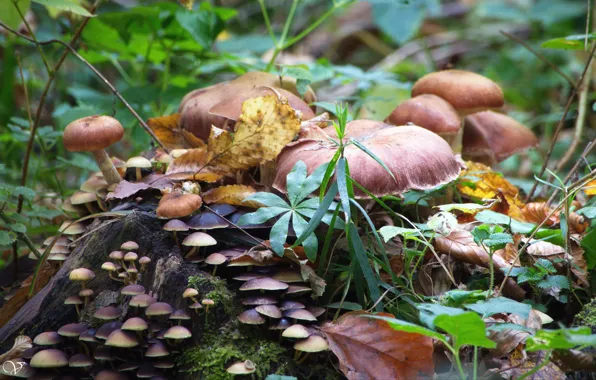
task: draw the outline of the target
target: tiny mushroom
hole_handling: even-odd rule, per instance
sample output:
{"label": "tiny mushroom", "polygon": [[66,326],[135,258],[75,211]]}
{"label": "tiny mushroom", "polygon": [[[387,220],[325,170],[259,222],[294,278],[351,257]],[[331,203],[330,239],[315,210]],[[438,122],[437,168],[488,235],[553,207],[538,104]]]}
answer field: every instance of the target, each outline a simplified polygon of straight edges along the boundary
{"label": "tiny mushroom", "polygon": [[191,257],[195,252],[198,247],[208,246],[212,246],[217,244],[217,242],[214,238],[207,234],[203,232],[194,232],[188,236],[183,240],[182,245],[192,247],[189,252],[185,255],[185,259]]}
{"label": "tiny mushroom", "polygon": [[139,342],[135,334],[124,331],[120,329],[116,329],[109,335],[106,341],[105,345],[114,347],[125,348],[135,347],[139,345]]}
{"label": "tiny mushroom", "polygon": [[122,322],[116,321],[112,321],[105,323],[100,327],[97,330],[95,334],[95,338],[99,339],[106,340],[111,333],[116,330],[121,328],[122,324]]}
{"label": "tiny mushroom", "polygon": [[196,302],[198,302],[196,298],[199,294],[198,290],[197,290],[193,288],[187,288],[183,293],[183,297],[184,299],[189,298],[193,301]]}
{"label": "tiny mushroom", "polygon": [[212,272],[212,276],[215,276],[216,272],[218,266],[223,264],[228,260],[225,256],[220,253],[213,253],[208,256],[207,256],[205,260],[205,264],[211,265],[214,267]]}
{"label": "tiny mushroom", "polygon": [[239,291],[246,291],[257,290],[261,291],[268,290],[272,291],[279,290],[286,290],[290,286],[286,283],[266,277],[262,277],[264,278],[259,278],[250,280],[246,282],[240,287]]}
{"label": "tiny mushroom", "polygon": [[95,203],[97,203],[97,197],[95,193],[89,193],[81,191],[76,191],[70,198],[71,204],[74,206],[80,206],[82,205],[86,207],[88,211],[92,214],[96,212],[96,208],[94,206]]}
{"label": "tiny mushroom", "polygon": [[128,252],[131,251],[137,251],[139,248],[139,244],[133,241],[127,241],[123,243],[122,243],[120,247],[121,250],[124,251]]}
{"label": "tiny mushroom", "polygon": [[69,296],[64,302],[65,305],[75,305],[75,310],[76,308],[77,315],[80,315],[80,311],[79,306],[80,305],[84,303],[82,299],[78,296]]}
{"label": "tiny mushroom", "polygon": [[173,321],[177,321],[179,325],[184,320],[190,320],[191,318],[191,316],[183,310],[175,310],[169,317],[169,319]]}
{"label": "tiny mushroom", "polygon": [[201,302],[202,305],[204,305],[206,309],[205,312],[208,313],[210,306],[212,306],[216,303],[211,299],[203,299]]}
{"label": "tiny mushroom", "polygon": [[123,136],[124,130],[121,124],[115,119],[109,116],[90,116],[73,121],[65,128],[63,136],[63,143],[65,148],[72,152],[76,152],[87,151],[92,153],[105,179],[108,184],[119,183],[121,178],[105,150],[109,146],[119,141]]}
{"label": "tiny mushroom", "polygon": [[98,319],[105,320],[113,320],[117,319],[121,316],[122,312],[123,311],[119,308],[114,306],[107,306],[99,309],[94,313],[94,317]]}
{"label": "tiny mushroom", "polygon": [[132,297],[129,303],[129,305],[134,307],[141,308],[145,308],[152,304],[156,302],[154,298],[150,295],[146,294],[140,294]]}
{"label": "tiny mushroom", "polygon": [[79,291],[79,296],[84,298],[84,305],[87,306],[89,299],[93,296],[94,292],[92,289],[85,288],[87,289],[81,289],[83,290]]}
{"label": "tiny mushroom", "polygon": [[167,339],[177,340],[181,340],[191,338],[192,334],[186,327],[179,325],[175,326],[173,326],[168,329],[165,333],[164,337]]}
{"label": "tiny mushroom", "polygon": [[137,182],[138,180],[139,182],[142,178],[142,169],[150,169],[152,166],[151,162],[147,159],[143,157],[137,156],[129,159],[126,163],[126,167],[129,168],[134,169]]}
{"label": "tiny mushroom", "polygon": [[47,331],[49,332],[45,332],[41,333],[34,338],[33,343],[37,345],[44,346],[49,346],[56,345],[62,342],[62,340],[61,335],[54,331]]}
{"label": "tiny mushroom", "polygon": [[142,285],[138,284],[130,284],[132,285],[128,285],[121,289],[120,293],[123,295],[130,296],[134,296],[138,295],[143,294],[145,293],[145,289]]}
{"label": "tiny mushroom", "polygon": [[157,340],[156,340],[151,344],[150,344],[145,353],[145,356],[151,358],[168,356],[170,353],[167,348],[161,341]]}
{"label": "tiny mushroom", "polygon": [[73,368],[80,368],[89,367],[93,365],[94,364],[94,360],[86,355],[87,354],[80,353],[72,356],[69,360],[69,366]]}
{"label": "tiny mushroom", "polygon": [[86,287],[86,283],[94,279],[95,278],[95,274],[90,270],[86,268],[78,268],[73,270],[72,270],[69,275],[69,279],[72,281],[76,281],[81,282],[81,285],[84,290]]}
{"label": "tiny mushroom", "polygon": [[280,309],[277,306],[268,304],[270,305],[262,305],[256,306],[255,310],[260,314],[261,314],[270,318],[276,319],[280,319],[282,317],[282,313]]}
{"label": "tiny mushroom", "polygon": [[237,362],[233,364],[226,369],[227,372],[233,375],[246,375],[254,373],[256,369],[256,367],[252,361],[248,360],[247,360],[243,362]]}
{"label": "tiny mushroom", "polygon": [[187,224],[182,221],[178,219],[171,219],[163,226],[163,230],[168,231],[173,233],[173,236],[176,243],[176,245],[180,246],[177,234],[179,232],[184,232],[189,230],[190,228]]}
{"label": "tiny mushroom", "polygon": [[267,321],[254,309],[249,309],[244,311],[240,314],[237,317],[240,322],[244,324],[263,324]]}
{"label": "tiny mushroom", "polygon": [[151,259],[147,256],[143,256],[139,259],[139,263],[141,266],[141,271],[145,271],[147,267],[151,262]]}

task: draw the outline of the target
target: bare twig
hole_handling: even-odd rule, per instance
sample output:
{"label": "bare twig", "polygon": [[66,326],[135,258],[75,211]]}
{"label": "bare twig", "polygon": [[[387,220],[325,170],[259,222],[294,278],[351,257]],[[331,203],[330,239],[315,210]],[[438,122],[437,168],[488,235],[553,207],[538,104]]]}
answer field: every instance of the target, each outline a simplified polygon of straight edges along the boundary
{"label": "bare twig", "polygon": [[572,79],[566,74],[559,69],[556,65],[551,62],[543,55],[530,46],[530,45],[521,39],[505,31],[501,30],[500,33],[515,42],[523,46],[532,53],[539,59],[545,63],[550,67],[569,83],[569,84],[573,89],[577,86]]}
{"label": "bare twig", "polygon": [[[556,142],[560,133],[563,128],[566,118],[570,108],[573,101],[577,95],[577,88],[581,86],[588,70],[592,62],[593,57],[596,50],[596,42],[592,47],[590,52],[589,57],[584,69],[578,82],[577,86],[573,87],[571,94],[570,94],[562,117],[558,125],[554,134],[546,156],[540,171],[537,175],[539,178],[543,176],[546,170]],[[538,181],[536,181],[529,192],[527,196],[525,201],[528,202],[532,197],[538,186]]]}

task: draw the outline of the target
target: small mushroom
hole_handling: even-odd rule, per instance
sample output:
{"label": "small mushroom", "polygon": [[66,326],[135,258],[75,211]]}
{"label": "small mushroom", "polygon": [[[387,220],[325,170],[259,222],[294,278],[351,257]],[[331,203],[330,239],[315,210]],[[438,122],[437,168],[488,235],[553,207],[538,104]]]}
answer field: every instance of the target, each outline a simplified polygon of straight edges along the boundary
{"label": "small mushroom", "polygon": [[227,258],[223,255],[219,253],[214,253],[206,257],[205,262],[205,263],[214,267],[212,272],[212,276],[215,276],[216,272],[218,266],[224,264],[227,260]]}
{"label": "small mushroom", "polygon": [[175,321],[179,324],[184,320],[190,320],[191,318],[191,316],[183,310],[175,310],[169,317],[170,320]]}
{"label": "small mushroom", "polygon": [[295,320],[311,321],[315,321],[317,320],[315,316],[309,311],[305,309],[292,309],[284,311],[284,317],[291,318]]}
{"label": "small mushroom", "polygon": [[140,250],[139,249],[139,244],[133,241],[127,241],[123,243],[122,243],[120,247],[121,250],[125,252],[136,251]]}
{"label": "small mushroom", "polygon": [[69,360],[69,366],[72,368],[83,368],[92,366],[94,364],[94,360],[89,357],[86,354],[80,353],[72,356]]}
{"label": "small mushroom", "polygon": [[249,309],[244,311],[240,314],[237,317],[240,322],[244,324],[252,324],[256,325],[259,324],[263,324],[267,321],[254,309]]}
{"label": "small mushroom", "polygon": [[211,246],[216,245],[217,241],[209,235],[203,232],[195,232],[186,237],[183,241],[182,245],[191,247],[190,251],[185,255],[185,259],[191,257],[195,252],[198,247]]}
{"label": "small mushroom", "polygon": [[130,300],[129,305],[134,307],[141,308],[145,308],[152,304],[156,302],[154,298],[151,296],[147,294],[140,294],[135,296]]}
{"label": "small mushroom", "polygon": [[61,367],[68,366],[68,358],[64,352],[56,349],[45,349],[37,352],[31,359],[29,365],[34,368],[57,368]]}
{"label": "small mushroom", "polygon": [[99,309],[94,313],[94,317],[98,319],[105,320],[112,320],[117,319],[121,316],[122,312],[123,311],[119,308],[114,306],[107,306]]}
{"label": "small mushroom", "polygon": [[90,214],[94,213],[98,210],[93,206],[97,201],[97,197],[95,193],[89,193],[81,191],[77,191],[70,197],[70,201],[73,206],[85,206]]}
{"label": "small mushroom", "polygon": [[90,298],[93,296],[94,292],[92,289],[90,289],[86,288],[88,289],[83,289],[80,291],[79,292],[79,296],[84,298],[84,306],[86,307]]}
{"label": "small mushroom", "polygon": [[86,287],[86,283],[94,279],[95,278],[95,274],[90,270],[86,268],[79,268],[72,270],[69,275],[69,278],[71,281],[80,282],[83,289],[87,288]]}
{"label": "small mushroom", "polygon": [[138,295],[143,294],[145,293],[145,289],[142,285],[138,284],[130,284],[132,285],[128,285],[121,289],[120,294],[128,296],[134,296]]}
{"label": "small mushroom", "polygon": [[111,321],[106,323],[105,323],[98,329],[97,330],[95,334],[95,338],[99,339],[106,340],[110,334],[114,331],[118,329],[120,329],[123,324],[121,322],[117,321]]}
{"label": "small mushroom", "polygon": [[273,305],[260,305],[255,307],[255,309],[258,313],[273,319],[279,319],[282,317],[282,313],[280,309],[277,306]]}
{"label": "small mushroom", "polygon": [[57,332],[53,331],[47,331],[49,332],[45,332],[41,333],[34,338],[33,343],[37,345],[44,346],[50,346],[59,344],[63,341],[61,337]]}
{"label": "small mushroom", "polygon": [[166,346],[160,341],[159,340],[155,340],[155,342],[149,345],[149,346],[146,352],[145,351],[145,356],[151,358],[162,357],[170,355],[170,353]]}
{"label": "small mushroom", "polygon": [[142,178],[142,169],[150,169],[152,166],[150,161],[143,157],[137,156],[129,159],[126,163],[126,167],[129,168],[134,169],[137,182],[138,180],[139,182]]}
{"label": "small mushroom", "polygon": [[96,376],[95,375],[94,380],[127,380],[128,378],[127,376],[119,372],[112,370],[103,370],[99,372],[98,372]]}
{"label": "small mushroom", "polygon": [[109,335],[106,341],[106,346],[116,347],[121,348],[129,348],[138,346],[139,342],[136,336],[132,333],[127,332],[120,329],[116,329]]}
{"label": "small mushroom", "polygon": [[64,302],[65,305],[75,305],[75,308],[78,316],[79,315],[80,317],[80,312],[79,305],[81,305],[84,303],[82,299],[78,296],[69,296]]}
{"label": "small mushroom", "polygon": [[202,305],[205,306],[206,310],[205,312],[208,313],[210,306],[212,306],[216,303],[211,299],[203,299],[201,302]]}
{"label": "small mushroom", "polygon": [[108,271],[109,276],[112,280],[119,281],[121,281],[116,277],[114,277],[114,273],[116,273],[118,269],[118,267],[112,262],[104,262],[101,267],[101,269]]}
{"label": "small mushroom", "polygon": [[169,315],[174,312],[174,310],[170,304],[163,302],[156,302],[151,304],[146,308],[145,313],[148,317],[154,317],[165,316]]}
{"label": "small mushroom", "polygon": [[114,118],[107,116],[90,116],[73,121],[65,128],[63,136],[63,143],[66,149],[72,152],[76,152],[87,151],[92,153],[105,179],[108,184],[119,183],[121,178],[105,150],[109,146],[121,140],[124,134],[124,130],[121,124]]}
{"label": "small mushroom", "polygon": [[307,338],[311,335],[307,328],[302,325],[298,324],[295,324],[285,329],[282,334],[282,337],[286,338],[297,339],[303,339]]}
{"label": "small mushroom", "polygon": [[178,326],[173,326],[168,329],[165,333],[164,337],[167,339],[176,340],[181,340],[190,338],[193,334],[187,328],[183,326],[177,325]]}
{"label": "small mushroom", "polygon": [[328,342],[323,337],[316,335],[312,335],[307,338],[303,340],[299,341],[294,345],[294,349],[296,350],[310,353],[323,351],[328,349]]}
{"label": "small mushroom", "polygon": [[184,232],[189,230],[190,228],[187,224],[182,221],[178,219],[171,219],[163,226],[163,230],[167,231],[172,232],[176,245],[179,247],[180,245],[177,234],[179,232]]}
{"label": "small mushroom", "polygon": [[196,302],[198,302],[196,298],[199,294],[198,290],[197,290],[193,288],[187,288],[183,293],[183,297],[184,299],[189,298],[193,301]]}
{"label": "small mushroom", "polygon": [[252,361],[248,360],[247,360],[243,362],[237,362],[233,364],[226,369],[226,373],[227,372],[234,375],[247,375],[255,372],[256,368],[256,367]]}
{"label": "small mushroom", "polygon": [[150,263],[151,263],[151,259],[147,256],[143,256],[139,259],[139,263],[141,266],[141,272],[145,271]]}
{"label": "small mushroom", "polygon": [[122,330],[132,331],[137,332],[144,331],[148,329],[148,325],[146,321],[141,318],[137,317],[133,317],[128,319],[127,319],[122,326],[121,329]]}
{"label": "small mushroom", "polygon": [[284,290],[288,289],[289,285],[283,282],[266,277],[262,277],[264,278],[259,278],[248,281],[241,286],[239,290],[242,291],[260,290],[261,291],[267,290],[271,291],[280,290]]}

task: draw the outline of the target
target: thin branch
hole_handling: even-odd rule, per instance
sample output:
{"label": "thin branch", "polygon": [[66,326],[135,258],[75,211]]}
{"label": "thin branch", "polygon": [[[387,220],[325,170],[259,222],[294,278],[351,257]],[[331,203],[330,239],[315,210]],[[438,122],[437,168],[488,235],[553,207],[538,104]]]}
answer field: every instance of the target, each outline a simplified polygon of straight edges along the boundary
{"label": "thin branch", "polygon": [[[587,145],[579,159],[577,160],[572,168],[564,179],[563,183],[567,183],[575,174],[579,169],[582,163],[585,162],[587,157],[596,146],[596,138]],[[547,204],[549,207],[554,200],[560,190],[556,188],[555,190],[547,202]]]}
{"label": "thin branch", "polygon": [[[573,101],[577,95],[577,87],[581,87],[582,84],[588,70],[592,62],[594,54],[596,51],[596,42],[592,47],[589,56],[588,60],[586,64],[579,80],[578,81],[578,86],[573,88],[571,93],[569,96],[563,115],[558,125],[552,140],[540,171],[537,175],[540,179],[544,174],[551,156],[554,149],[554,146],[558,139],[558,137],[565,123],[566,118],[570,108]],[[527,196],[525,201],[528,202],[532,197],[538,186],[538,182],[536,181],[529,192]]]}
{"label": "thin branch", "polygon": [[501,29],[500,33],[515,42],[523,46],[532,53],[539,59],[545,63],[550,67],[569,83],[572,88],[575,88],[576,86],[573,80],[566,74],[559,69],[556,65],[551,62],[543,55],[530,46],[530,45],[521,39]]}

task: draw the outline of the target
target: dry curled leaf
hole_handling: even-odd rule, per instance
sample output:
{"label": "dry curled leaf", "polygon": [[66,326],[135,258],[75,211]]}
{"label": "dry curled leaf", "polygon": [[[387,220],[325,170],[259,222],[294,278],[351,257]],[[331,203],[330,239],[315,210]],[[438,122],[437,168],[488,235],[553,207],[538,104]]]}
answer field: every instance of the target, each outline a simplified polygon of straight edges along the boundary
{"label": "dry curled leaf", "polygon": [[[497,343],[497,347],[491,350],[491,354],[496,357],[506,356],[527,339],[531,335],[529,332],[512,329],[506,329],[496,330],[489,329],[489,339]],[[486,318],[485,321],[488,327],[500,323],[516,323],[507,315],[504,319],[490,318]]]}
{"label": "dry curled leaf", "polygon": [[257,192],[252,186],[238,185],[228,185],[226,186],[221,186],[208,191],[203,194],[203,199],[207,204],[220,203],[257,208],[262,207],[262,204],[252,201],[243,201],[249,196]]}
{"label": "dry curled leaf", "polygon": [[112,192],[108,193],[106,200],[117,199],[122,199],[127,198],[134,195],[139,192],[145,190],[153,188],[146,183],[140,182],[129,182],[123,179]]}
{"label": "dry curled leaf", "polygon": [[194,149],[190,149],[184,154],[174,160],[168,167],[165,175],[172,179],[191,180],[209,182],[215,182],[223,177],[226,174],[208,165],[209,164],[213,156],[206,148],[198,148]]}
{"label": "dry curled leaf", "polygon": [[[518,219],[522,217],[520,208],[524,206],[523,202],[519,198],[519,190],[501,175],[491,170],[491,168],[483,164],[474,162],[466,161],[467,169],[463,171],[460,178],[464,179],[457,184],[458,191],[463,195],[477,200],[488,199],[504,199],[507,203],[507,214],[513,218]],[[470,182],[474,185],[472,186],[465,184]],[[499,212],[500,210],[494,210]]]}
{"label": "dry curled leaf", "polygon": [[[559,216],[561,211],[557,210],[556,212],[552,213],[554,209],[550,207],[544,202],[534,202],[532,203],[528,203],[522,210],[523,216],[525,221],[539,224],[546,220],[544,226],[552,226],[560,223],[560,218]],[[585,218],[577,213],[571,212],[569,215],[568,222],[570,233],[581,233],[585,231],[589,225],[589,224]]]}
{"label": "dry curled leaf", "polygon": [[[539,351],[527,354],[520,344],[508,357],[506,360],[501,363],[502,371],[499,372],[502,377],[512,379],[518,378],[530,371],[534,369],[545,360],[546,351]],[[525,379],[531,380],[563,380],[567,379],[564,373],[557,365],[552,362],[550,362],[542,367],[536,372]]]}
{"label": "dry curled leaf", "polygon": [[[404,379],[413,379],[425,376],[432,377],[434,373],[433,354],[433,343],[431,338],[418,334],[399,331],[394,330],[386,321],[365,317],[372,314],[364,312],[350,312],[342,316],[335,322],[326,323],[321,329],[328,339],[330,348],[339,360],[341,370],[348,379],[392,379],[397,380]],[[394,317],[387,313],[376,314],[388,317]]]}
{"label": "dry curled leaf", "polygon": [[557,259],[568,259],[571,263],[570,269],[571,271],[582,285],[586,286],[588,285],[587,274],[587,263],[584,257],[584,252],[580,244],[574,239],[570,239],[569,254],[566,254],[565,250],[563,247],[544,241],[532,241],[530,245],[526,248],[527,253],[536,259],[541,258],[546,259],[553,262]]}
{"label": "dry curled leaf", "polygon": [[[435,249],[439,252],[447,255],[451,255],[454,259],[467,263],[473,264],[488,268],[490,261],[489,256],[485,249],[475,243],[472,235],[469,231],[461,230],[457,230],[445,237],[441,236],[435,237]],[[493,261],[496,268],[507,268],[510,266],[501,256],[493,255]]]}
{"label": "dry curled leaf", "polygon": [[[513,239],[514,243],[507,243],[505,247],[502,249],[495,251],[494,256],[498,256],[502,258],[506,262],[510,265],[513,265],[519,266],[519,259],[517,256],[518,250],[518,246],[521,240],[522,236],[521,234],[514,234]],[[514,259],[515,261],[517,257],[517,262],[514,264]]]}
{"label": "dry curled leaf", "polygon": [[181,128],[180,123],[180,114],[172,114],[148,119],[147,124],[167,149],[183,149],[203,147],[205,145],[202,141],[191,133]]}

